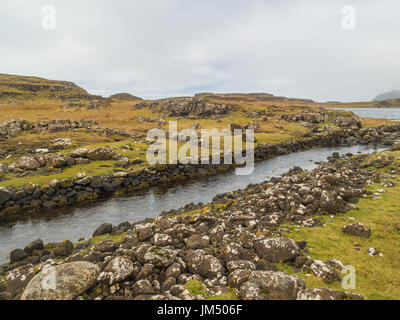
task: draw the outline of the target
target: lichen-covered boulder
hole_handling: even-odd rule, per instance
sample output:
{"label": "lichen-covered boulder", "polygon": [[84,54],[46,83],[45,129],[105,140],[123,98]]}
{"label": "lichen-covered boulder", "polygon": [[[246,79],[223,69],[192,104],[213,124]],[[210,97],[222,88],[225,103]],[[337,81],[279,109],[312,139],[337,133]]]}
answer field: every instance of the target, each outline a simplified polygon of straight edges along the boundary
{"label": "lichen-covered boulder", "polygon": [[157,246],[161,246],[161,247],[170,245],[173,243],[173,239],[170,235],[166,234],[158,233],[156,234],[155,234],[153,238],[154,240],[154,245]]}
{"label": "lichen-covered boulder", "polygon": [[186,256],[186,261],[190,272],[194,274],[198,274],[205,277],[210,279],[213,278],[219,278],[225,273],[225,269],[219,260],[215,257],[211,255],[207,255],[203,250],[199,249],[200,250],[190,251]]}
{"label": "lichen-covered boulder", "polygon": [[256,269],[256,265],[254,262],[243,260],[239,260],[235,261],[232,261],[227,263],[227,268],[229,272],[232,272],[238,269],[243,269],[251,271],[255,271]]}
{"label": "lichen-covered boulder", "polygon": [[52,267],[45,268],[30,281],[22,295],[21,300],[72,300],[90,288],[96,283],[99,272],[99,269],[97,265],[87,262],[80,261],[78,262],[67,263]]}
{"label": "lichen-covered boulder", "polygon": [[15,295],[21,293],[22,291],[28,284],[35,275],[35,272],[32,264],[28,264],[19,268],[9,271],[6,276],[7,281],[6,284],[6,291],[11,293]]}
{"label": "lichen-covered boulder", "polygon": [[364,298],[360,295],[348,292],[338,291],[327,288],[319,288],[317,289],[303,289],[299,291],[297,296],[297,300],[364,300]]}
{"label": "lichen-covered boulder", "polygon": [[205,235],[193,234],[195,235],[193,235],[186,239],[186,246],[190,249],[200,249],[209,247],[210,243],[210,239],[209,236]]}
{"label": "lichen-covered boulder", "polygon": [[143,279],[138,281],[132,286],[132,289],[134,293],[135,296],[143,295],[154,294],[155,292],[155,291],[150,282],[150,281]]}
{"label": "lichen-covered boulder", "polygon": [[145,241],[151,238],[154,234],[153,225],[151,224],[140,224],[135,226],[135,231],[136,231],[138,235],[138,239],[141,241]]}
{"label": "lichen-covered boulder", "polygon": [[228,243],[222,247],[222,256],[223,260],[227,263],[231,261],[240,260],[246,260],[250,261],[255,257],[255,253],[254,249],[247,249],[245,248],[241,245],[235,242],[231,242],[229,243]]}
{"label": "lichen-covered boulder", "polygon": [[23,170],[35,170],[40,167],[40,164],[36,161],[34,157],[30,156],[24,156],[20,158],[17,163],[17,167]]}
{"label": "lichen-covered boulder", "polygon": [[227,282],[228,286],[233,287],[239,287],[249,279],[251,272],[250,270],[241,269],[237,269],[232,272],[229,275],[227,279]]}
{"label": "lichen-covered boulder", "polygon": [[246,282],[240,286],[240,294],[243,300],[296,300],[299,291],[305,288],[305,281],[296,276],[291,275],[283,272],[263,271],[253,271],[250,276],[247,282]]}
{"label": "lichen-covered boulder", "polygon": [[[135,271],[136,267],[132,260],[126,257],[118,256],[110,261],[104,270],[102,271],[98,277],[99,281],[107,282],[111,285],[124,280],[128,277]],[[140,270],[136,270],[137,274]]]}
{"label": "lichen-covered boulder", "polygon": [[144,259],[146,263],[150,263],[160,267],[167,267],[171,265],[175,260],[176,258],[176,254],[173,250],[166,248],[155,246],[153,246],[148,249],[144,256]]}
{"label": "lichen-covered boulder", "polygon": [[330,265],[319,260],[315,260],[311,265],[311,269],[316,276],[320,278],[326,283],[331,283],[337,281],[341,281],[341,278],[337,271]]}
{"label": "lichen-covered boulder", "polygon": [[268,239],[259,240],[254,243],[254,247],[260,257],[264,259],[274,263],[285,262],[293,259],[298,256],[300,252],[299,248],[293,240],[288,238],[266,238]]}
{"label": "lichen-covered boulder", "polygon": [[110,239],[106,239],[96,244],[92,249],[92,251],[97,252],[105,253],[106,252],[114,252],[118,247],[118,243],[115,242]]}

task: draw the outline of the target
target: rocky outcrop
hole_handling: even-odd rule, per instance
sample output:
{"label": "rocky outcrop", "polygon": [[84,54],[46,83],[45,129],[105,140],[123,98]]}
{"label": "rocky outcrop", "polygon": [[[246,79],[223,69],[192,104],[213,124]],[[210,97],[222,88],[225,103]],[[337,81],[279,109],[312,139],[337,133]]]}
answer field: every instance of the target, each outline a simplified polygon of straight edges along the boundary
{"label": "rocky outcrop", "polygon": [[291,122],[304,122],[310,124],[315,124],[331,122],[336,125],[343,128],[349,128],[357,130],[357,128],[361,128],[362,124],[360,119],[353,115],[338,115],[333,113],[325,112],[305,112],[300,114],[294,115],[283,115],[279,118]]}
{"label": "rocky outcrop", "polygon": [[181,117],[198,118],[214,116],[223,116],[229,114],[233,109],[232,105],[217,103],[205,100],[205,99],[193,97],[185,97],[181,98],[173,98],[161,100],[152,103],[148,106],[154,111],[162,113],[167,116],[172,117]]}

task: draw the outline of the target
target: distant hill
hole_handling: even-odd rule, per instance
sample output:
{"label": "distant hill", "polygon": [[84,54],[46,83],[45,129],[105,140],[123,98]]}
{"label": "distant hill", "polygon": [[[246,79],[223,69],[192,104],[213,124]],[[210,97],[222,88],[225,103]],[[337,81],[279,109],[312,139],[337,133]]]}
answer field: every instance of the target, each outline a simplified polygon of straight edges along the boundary
{"label": "distant hill", "polygon": [[7,103],[29,101],[51,100],[62,101],[67,101],[90,100],[101,98],[102,97],[91,95],[85,90],[71,82],[50,80],[37,77],[0,74],[0,102]]}
{"label": "distant hill", "polygon": [[380,94],[373,100],[375,101],[381,101],[388,100],[399,99],[400,97],[400,90],[393,90],[391,91],[386,93]]}
{"label": "distant hill", "polygon": [[109,98],[113,100],[126,101],[132,101],[143,100],[142,98],[134,96],[128,93],[120,93],[112,95]]}

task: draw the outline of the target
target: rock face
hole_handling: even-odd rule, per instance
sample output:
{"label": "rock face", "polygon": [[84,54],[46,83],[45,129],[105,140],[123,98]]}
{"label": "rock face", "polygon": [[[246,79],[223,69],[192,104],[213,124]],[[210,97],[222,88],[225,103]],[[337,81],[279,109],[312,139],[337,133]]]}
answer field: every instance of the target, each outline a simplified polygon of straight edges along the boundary
{"label": "rock face", "polygon": [[353,224],[345,226],[342,229],[343,233],[350,235],[356,236],[364,238],[369,238],[371,234],[371,229],[360,223],[356,223],[358,224]]}
{"label": "rock face", "polygon": [[293,259],[300,254],[300,250],[296,244],[292,239],[286,238],[270,238],[255,242],[254,245],[255,248],[260,257],[274,263],[285,262]]}
{"label": "rock face", "polygon": [[255,271],[251,273],[248,281],[243,284],[240,288],[240,294],[243,300],[296,300],[299,291],[305,288],[305,281],[299,278],[282,272],[264,271]]}
{"label": "rock face", "polygon": [[[21,298],[23,300],[72,300],[88,289],[93,286],[97,279],[99,272],[98,266],[88,262],[84,262],[79,262],[66,263],[55,267],[52,272],[50,268],[43,270],[32,279],[24,291]],[[45,283],[48,285],[43,285]]]}
{"label": "rock face", "polygon": [[364,300],[364,298],[360,295],[352,293],[340,291],[336,291],[328,288],[322,288],[318,289],[303,289],[299,291],[297,296],[297,300]]}

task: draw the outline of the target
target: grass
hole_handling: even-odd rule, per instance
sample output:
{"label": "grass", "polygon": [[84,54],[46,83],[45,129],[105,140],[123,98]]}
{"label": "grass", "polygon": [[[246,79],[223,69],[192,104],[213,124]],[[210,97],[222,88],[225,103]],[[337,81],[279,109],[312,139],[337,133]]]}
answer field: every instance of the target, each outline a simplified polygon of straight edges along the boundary
{"label": "grass", "polygon": [[[307,240],[311,258],[320,260],[339,259],[346,265],[353,265],[356,269],[356,288],[353,292],[363,295],[367,299],[400,299],[400,233],[394,226],[400,222],[400,184],[392,188],[387,188],[387,193],[383,194],[381,199],[361,199],[358,204],[359,210],[352,210],[343,215],[334,218],[332,222],[328,222],[322,227],[312,228],[303,228],[298,232],[286,234],[296,241]],[[371,239],[366,239],[343,234],[341,228],[345,225],[360,222],[372,229]],[[327,285],[314,276],[306,276],[302,274],[297,274],[305,279],[308,288],[328,287],[339,290],[343,290],[339,283]],[[376,256],[372,257],[367,254],[367,248],[376,248],[382,253],[382,257]],[[376,184],[368,188],[372,191],[382,188],[381,184]],[[360,251],[355,250],[355,243],[360,244]],[[291,271],[288,266],[286,271]],[[348,218],[353,217],[355,221]]]}
{"label": "grass", "polygon": [[195,280],[194,281],[193,279],[186,282],[185,287],[192,295],[199,295],[203,296],[205,300],[239,300],[239,297],[235,294],[233,290],[231,289],[227,292],[220,295],[209,295],[208,296],[206,287],[201,281]]}

